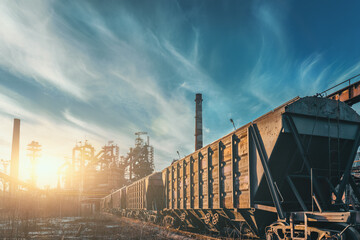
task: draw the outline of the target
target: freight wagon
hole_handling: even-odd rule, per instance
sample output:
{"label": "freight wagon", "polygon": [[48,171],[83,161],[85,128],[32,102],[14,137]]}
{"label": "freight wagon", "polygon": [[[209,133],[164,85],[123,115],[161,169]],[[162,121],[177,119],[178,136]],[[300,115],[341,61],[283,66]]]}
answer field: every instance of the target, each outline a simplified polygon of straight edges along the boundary
{"label": "freight wagon", "polygon": [[[230,229],[249,237],[265,237],[269,239],[360,239],[360,236],[356,228],[360,221],[360,213],[355,202],[360,199],[360,194],[353,181],[350,172],[360,141],[360,116],[350,107],[343,102],[317,97],[296,98],[288,102],[220,139],[177,161],[156,175],[162,178],[155,189],[144,187],[145,179],[126,187],[126,210],[142,210],[143,216],[152,204],[145,196],[152,195],[150,191],[164,189],[164,194],[155,194],[164,198],[164,206],[157,204],[156,210],[162,209],[161,214],[164,224],[176,227],[190,227],[210,231],[224,232]],[[344,198],[345,189],[350,189],[353,194]]]}
{"label": "freight wagon", "polygon": [[129,217],[135,217],[140,218],[146,220],[156,221],[159,216],[159,210],[162,210],[164,206],[163,187],[161,176],[161,172],[156,172],[137,181],[126,187],[126,207],[122,207],[121,215]]}
{"label": "freight wagon", "polygon": [[112,208],[116,210],[118,210],[126,208],[126,186],[115,191],[111,194]]}
{"label": "freight wagon", "polygon": [[103,198],[102,198],[100,203],[101,209],[103,209],[105,211],[112,209],[112,195],[110,195],[112,194],[108,195]]}
{"label": "freight wagon", "polygon": [[[294,99],[224,137],[184,158],[177,161],[163,171],[163,180],[165,188],[166,206],[164,212],[173,217],[172,223],[181,222],[191,225],[202,223],[206,229],[220,231],[227,225],[246,235],[259,236],[264,235],[266,226],[268,238],[304,237],[305,231],[315,239],[331,235],[344,224],[357,224],[360,214],[355,211],[346,211],[347,207],[341,201],[347,182],[352,183],[350,171],[359,143],[360,117],[354,110],[344,103],[323,98],[307,97]],[[330,223],[337,223],[333,232],[328,229]],[[350,228],[348,232],[356,230]]]}

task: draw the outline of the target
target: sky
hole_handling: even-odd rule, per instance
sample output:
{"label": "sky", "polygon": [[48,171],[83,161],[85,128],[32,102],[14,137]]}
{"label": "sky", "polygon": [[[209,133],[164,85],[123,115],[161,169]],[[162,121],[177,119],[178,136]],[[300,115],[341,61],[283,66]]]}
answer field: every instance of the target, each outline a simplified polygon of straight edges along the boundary
{"label": "sky", "polygon": [[203,94],[204,145],[208,144],[234,130],[229,118],[233,120],[238,128],[296,96],[312,96],[350,77],[360,73],[360,58],[359,1],[312,1],[259,1],[255,0],[231,1],[200,0],[184,1],[177,0],[67,1],[28,1],[0,0],[0,159],[10,160],[13,118],[21,118],[20,176],[24,181],[29,178],[30,161],[26,153],[26,145],[35,140],[43,146],[39,163],[39,186],[56,186],[57,169],[70,155],[76,142],[87,140],[98,150],[109,141],[113,141],[119,145],[121,154],[125,155],[130,147],[134,145],[135,132],[146,131],[155,150],[155,170],[161,170],[170,164],[179,150],[181,157],[190,154],[194,149],[194,95],[199,92]]}

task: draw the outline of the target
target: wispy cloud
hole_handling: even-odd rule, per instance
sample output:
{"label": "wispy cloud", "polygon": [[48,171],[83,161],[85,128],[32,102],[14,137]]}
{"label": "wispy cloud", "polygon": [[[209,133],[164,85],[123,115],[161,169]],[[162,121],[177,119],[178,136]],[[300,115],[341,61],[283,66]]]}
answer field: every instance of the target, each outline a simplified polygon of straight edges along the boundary
{"label": "wispy cloud", "polygon": [[[257,21],[257,26],[259,30],[258,35],[261,38],[259,50],[253,54],[257,57],[252,69],[246,78],[246,82],[240,83],[245,85],[248,92],[247,97],[252,99],[249,107],[253,109],[266,109],[269,110],[274,108],[284,101],[285,95],[274,90],[279,88],[279,86],[286,84],[283,79],[287,75],[289,70],[287,50],[288,46],[287,38],[283,28],[283,15],[288,14],[285,12],[279,12],[273,5],[259,1],[256,1],[253,6],[253,13]],[[264,107],[259,108],[259,105]]]}
{"label": "wispy cloud", "polygon": [[[6,89],[2,89],[0,111],[8,116],[19,115],[24,121],[23,129],[30,128],[35,131],[23,130],[27,135],[24,139],[24,144],[35,138],[48,149],[60,155],[69,152],[76,141],[85,138],[98,147],[108,140],[114,140],[119,143],[123,155],[133,143],[134,132],[144,130],[149,132],[155,149],[157,170],[169,164],[178,149],[185,155],[192,151],[193,125],[193,99],[186,96],[195,91],[205,91],[213,82],[197,63],[199,56],[199,31],[193,28],[193,46],[189,47],[190,54],[186,54],[175,47],[169,32],[155,35],[151,29],[143,24],[124,8],[114,21],[119,21],[123,32],[117,32],[110,28],[104,17],[89,3],[68,3],[77,14],[72,20],[65,17],[58,11],[68,9],[68,5],[53,1],[46,2],[36,1],[32,3],[8,1],[0,4],[0,66],[4,69],[9,69],[14,76],[52,92],[55,96],[48,96],[54,101],[58,97],[70,99],[59,105],[57,116],[49,116],[42,113],[48,109],[34,108],[36,112],[26,109],[26,97],[31,98],[31,93],[16,102],[5,94]],[[162,78],[173,75],[171,86],[164,85]],[[3,125],[11,129],[11,120]],[[104,117],[94,117],[96,112]],[[41,118],[39,123],[30,123]],[[62,147],[58,147],[58,142],[63,142]],[[2,145],[3,149],[10,147]]]}
{"label": "wispy cloud", "polygon": [[[328,85],[329,75],[339,80],[347,74],[351,75],[360,69],[360,65],[342,65],[333,70],[337,62],[327,60],[325,52],[319,50],[306,54],[298,54],[290,41],[288,21],[289,9],[285,2],[243,1],[237,2],[239,9],[253,9],[247,13],[218,16],[218,7],[207,1],[190,5],[175,1],[151,2],[143,1],[140,7],[132,1],[117,1],[107,4],[98,4],[93,1],[1,1],[0,6],[0,76],[6,73],[6,81],[0,81],[0,130],[7,134],[0,136],[0,153],[7,155],[9,139],[6,135],[11,135],[12,124],[11,117],[15,116],[23,119],[22,132],[23,145],[36,138],[43,146],[46,155],[60,159],[70,152],[76,140],[87,139],[98,148],[108,140],[118,142],[123,155],[133,143],[134,131],[148,131],[155,149],[155,163],[158,170],[168,165],[178,149],[183,156],[193,151],[194,92],[204,93],[204,127],[205,143],[213,141],[233,129],[228,119],[233,117],[237,127],[297,95],[312,95]],[[216,27],[212,22],[216,15]]]}
{"label": "wispy cloud", "polygon": [[311,71],[314,70],[314,66],[321,60],[321,55],[319,54],[314,54],[303,61],[300,66],[299,73],[302,81],[309,77],[308,75],[311,74]]}
{"label": "wispy cloud", "polygon": [[[0,26],[0,64],[14,72],[30,77],[41,84],[49,84],[67,92],[75,97],[85,100],[85,95],[80,86],[73,81],[74,72],[78,72],[73,62],[79,57],[79,52],[66,42],[59,40],[55,33],[56,29],[52,20],[53,12],[47,4],[51,2],[45,2],[35,1],[31,3],[24,1],[20,3],[15,1],[3,1],[0,7],[0,13],[1,17]],[[68,61],[71,54],[72,56],[72,61]]]}
{"label": "wispy cloud", "polygon": [[[256,113],[259,109],[263,113],[265,109],[270,110],[282,103],[298,95],[304,96],[313,95],[327,88],[330,77],[334,85],[335,63],[340,64],[337,62],[324,61],[324,53],[320,52],[314,52],[304,58],[296,57],[292,44],[289,40],[292,36],[288,36],[289,31],[287,24],[288,9],[286,5],[280,4],[275,7],[275,4],[258,1],[254,3],[254,14],[258,20],[259,28],[259,36],[261,36],[261,46],[258,51],[256,60],[248,76],[245,84],[250,95],[245,94],[246,97],[253,100],[248,100],[250,109],[254,109]],[[350,71],[343,68],[337,73],[343,75],[347,71],[350,75],[357,70],[358,65],[354,65]]]}

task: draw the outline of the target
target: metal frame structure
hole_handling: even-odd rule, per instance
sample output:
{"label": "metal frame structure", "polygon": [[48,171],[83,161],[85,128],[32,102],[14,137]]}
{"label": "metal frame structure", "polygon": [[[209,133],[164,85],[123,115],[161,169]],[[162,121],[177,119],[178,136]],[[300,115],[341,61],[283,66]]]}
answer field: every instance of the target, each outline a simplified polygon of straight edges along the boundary
{"label": "metal frame structure", "polygon": [[277,211],[277,213],[280,219],[285,219],[285,214],[281,206],[281,205],[278,194],[275,188],[274,182],[270,171],[268,165],[268,158],[262,139],[257,126],[256,124],[253,124],[249,126],[249,132],[253,140],[260,157],[261,161],[264,171],[266,179],[270,192],[272,199]]}

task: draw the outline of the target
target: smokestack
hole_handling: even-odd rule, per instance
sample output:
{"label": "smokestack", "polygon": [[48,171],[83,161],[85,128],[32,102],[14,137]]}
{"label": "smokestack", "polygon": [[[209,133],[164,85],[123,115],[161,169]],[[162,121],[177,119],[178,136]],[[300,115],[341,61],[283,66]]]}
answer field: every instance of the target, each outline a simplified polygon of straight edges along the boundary
{"label": "smokestack", "polygon": [[202,94],[198,93],[197,92],[195,100],[196,104],[195,117],[195,151],[203,147],[202,125]]}
{"label": "smokestack", "polygon": [[[19,151],[20,131],[20,119],[14,119],[13,135],[12,146],[11,158],[10,169],[10,176],[15,179],[18,179],[19,169]],[[16,191],[17,191],[17,184],[13,182],[11,183],[10,192],[13,193]]]}

